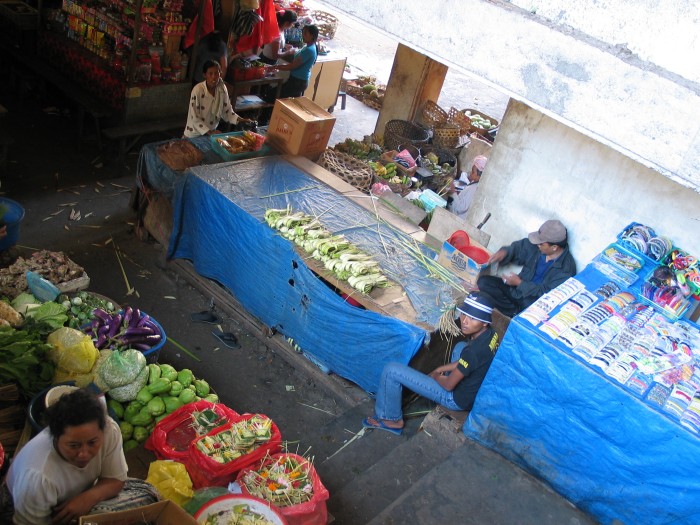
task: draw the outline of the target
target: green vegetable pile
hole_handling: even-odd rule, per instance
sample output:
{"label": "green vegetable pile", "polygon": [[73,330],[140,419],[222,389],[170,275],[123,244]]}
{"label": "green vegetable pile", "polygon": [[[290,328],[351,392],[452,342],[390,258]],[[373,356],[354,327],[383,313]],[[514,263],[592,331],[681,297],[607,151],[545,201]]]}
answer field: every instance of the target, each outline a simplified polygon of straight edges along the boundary
{"label": "green vegetable pile", "polygon": [[128,450],[137,446],[145,441],[151,433],[157,422],[184,405],[204,399],[213,403],[219,403],[218,395],[211,393],[208,383],[204,380],[196,379],[191,370],[185,369],[178,371],[169,364],[149,364],[144,367],[145,373],[145,381],[129,400],[119,396],[119,401],[112,396],[112,391],[108,392],[109,397],[108,406],[121,421],[120,426],[124,443],[124,449]]}
{"label": "green vegetable pile", "polygon": [[323,262],[326,269],[334,273],[338,279],[347,281],[350,286],[367,295],[375,287],[387,287],[391,284],[382,273],[378,263],[355,247],[341,235],[333,235],[323,227],[317,219],[302,212],[292,213],[291,207],[285,209],[268,209],[265,213],[265,219],[268,225],[280,231],[282,236],[294,242],[301,247],[314,258]]}
{"label": "green vegetable pile", "polygon": [[94,319],[93,311],[98,308],[108,313],[113,313],[117,311],[116,307],[112,302],[85,291],[82,291],[72,297],[63,294],[56,300],[66,308],[66,313],[68,317],[68,326],[72,328],[79,328]]}
{"label": "green vegetable pile", "polygon": [[0,384],[16,382],[19,386],[24,396],[28,399],[50,385],[54,372],[54,366],[47,357],[48,352],[52,349],[51,345],[45,343],[40,334],[6,327],[0,327]]}

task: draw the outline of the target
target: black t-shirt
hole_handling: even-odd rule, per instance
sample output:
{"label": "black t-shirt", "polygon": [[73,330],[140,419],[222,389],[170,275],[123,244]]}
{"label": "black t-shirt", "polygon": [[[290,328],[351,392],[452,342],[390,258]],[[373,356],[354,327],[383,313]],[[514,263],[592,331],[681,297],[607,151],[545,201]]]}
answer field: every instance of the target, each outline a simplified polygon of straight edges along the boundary
{"label": "black t-shirt", "polygon": [[465,410],[471,410],[477,393],[493,359],[498,345],[498,336],[493,328],[489,327],[475,339],[469,340],[460,355],[457,368],[465,376],[453,389],[454,402]]}

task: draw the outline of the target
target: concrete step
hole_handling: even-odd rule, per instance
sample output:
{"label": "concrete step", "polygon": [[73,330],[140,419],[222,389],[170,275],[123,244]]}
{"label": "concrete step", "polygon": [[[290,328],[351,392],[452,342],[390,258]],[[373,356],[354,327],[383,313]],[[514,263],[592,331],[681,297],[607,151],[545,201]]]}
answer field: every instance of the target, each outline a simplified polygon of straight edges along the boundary
{"label": "concrete step", "polygon": [[463,525],[593,525],[597,523],[549,488],[502,457],[470,440],[466,440],[461,446],[449,454],[447,458],[417,480],[379,514],[369,521],[356,521],[370,525],[392,525],[400,523],[410,523],[414,525],[433,525],[437,523],[459,523]]}
{"label": "concrete step", "polygon": [[381,512],[415,484],[420,482],[423,476],[445,460],[464,441],[456,433],[443,430],[430,433],[421,430],[415,431],[409,427],[400,437],[376,430],[369,431],[363,438],[364,443],[363,447],[375,451],[380,448],[384,450],[388,445],[393,445],[393,449],[383,454],[363,472],[355,476],[340,490],[333,493],[328,503],[329,512],[335,517],[338,523],[347,523],[360,524],[369,522],[375,516]]}

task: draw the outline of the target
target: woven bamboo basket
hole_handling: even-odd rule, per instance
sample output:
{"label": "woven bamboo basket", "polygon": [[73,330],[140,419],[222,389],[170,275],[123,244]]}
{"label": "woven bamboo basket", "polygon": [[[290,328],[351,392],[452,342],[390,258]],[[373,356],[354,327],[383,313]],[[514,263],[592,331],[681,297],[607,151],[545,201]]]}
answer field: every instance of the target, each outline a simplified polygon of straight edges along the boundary
{"label": "woven bamboo basket", "polygon": [[427,100],[423,106],[420,118],[420,122],[429,128],[434,128],[442,125],[446,123],[448,118],[448,113],[433,101]]}
{"label": "woven bamboo basket", "polygon": [[471,122],[464,112],[451,107],[448,113],[448,117],[447,121],[448,123],[459,127],[461,135],[465,135],[468,136],[471,130]]}
{"label": "woven bamboo basket", "polygon": [[315,10],[310,12],[310,16],[314,19],[315,23],[319,30],[319,34],[329,40],[333,39],[337,30],[339,21],[334,15],[323,11]]}
{"label": "woven bamboo basket", "polygon": [[391,120],[385,125],[384,134],[384,143],[385,149],[397,150],[401,144],[411,144],[419,146],[428,142],[429,134],[427,131],[416,124],[408,121],[400,120]]}
{"label": "woven bamboo basket", "polygon": [[369,166],[363,162],[350,155],[330,149],[326,149],[319,159],[317,163],[324,168],[363,192],[368,192],[374,176],[373,170]]}
{"label": "woven bamboo basket", "polygon": [[465,135],[462,132],[460,127],[454,124],[445,124],[438,127],[435,127],[433,131],[433,144],[440,148],[449,148],[451,149],[459,147],[460,143],[463,143]]}

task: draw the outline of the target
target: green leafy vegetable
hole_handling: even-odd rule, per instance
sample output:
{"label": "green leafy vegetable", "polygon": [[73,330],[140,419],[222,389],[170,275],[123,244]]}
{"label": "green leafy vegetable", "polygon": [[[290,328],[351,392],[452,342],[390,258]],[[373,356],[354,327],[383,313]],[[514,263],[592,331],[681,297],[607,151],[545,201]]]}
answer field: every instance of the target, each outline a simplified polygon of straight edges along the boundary
{"label": "green leafy vegetable", "polygon": [[40,334],[21,330],[16,330],[10,327],[0,327],[0,384],[16,382],[19,386],[25,397],[30,398],[51,384],[54,372],[54,365],[49,361],[47,354],[53,347],[43,341]]}
{"label": "green leafy vegetable", "polygon": [[50,326],[55,330],[64,326],[68,319],[65,306],[54,302],[46,302],[37,308],[27,311],[27,317],[32,319],[38,323],[44,323]]}

